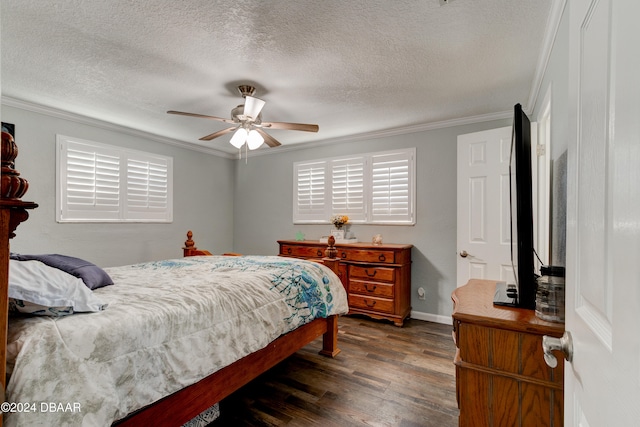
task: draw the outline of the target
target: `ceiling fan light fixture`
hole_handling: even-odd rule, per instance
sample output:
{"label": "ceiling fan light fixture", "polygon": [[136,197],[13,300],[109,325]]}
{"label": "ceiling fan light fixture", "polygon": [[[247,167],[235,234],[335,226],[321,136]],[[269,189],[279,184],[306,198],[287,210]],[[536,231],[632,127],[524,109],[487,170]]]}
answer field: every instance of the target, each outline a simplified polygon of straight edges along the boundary
{"label": "ceiling fan light fixture", "polygon": [[263,144],[264,140],[264,139],[260,133],[254,129],[249,132],[247,138],[247,143],[248,147],[250,150],[254,150],[258,148]]}
{"label": "ceiling fan light fixture", "polygon": [[318,132],[319,128],[317,124],[309,124],[278,122],[262,122],[262,116],[261,111],[266,103],[263,99],[252,97],[256,87],[249,85],[241,85],[237,88],[244,99],[245,103],[237,106],[231,110],[231,115],[230,119],[215,116],[170,110],[166,113],[215,120],[235,125],[200,138],[201,141],[210,141],[223,135],[234,132],[230,142],[235,147],[239,149],[247,143],[245,150],[254,150],[258,148],[264,143],[270,147],[277,147],[282,144],[268,133],[264,132],[261,128],[292,130],[311,132]]}
{"label": "ceiling fan light fixture", "polygon": [[261,100],[261,99],[250,96],[246,96],[245,100],[244,109],[244,115],[248,118],[255,121],[258,117],[261,111],[265,104],[265,101]]}
{"label": "ceiling fan light fixture", "polygon": [[235,147],[239,149],[243,146],[247,138],[248,133],[247,130],[241,127],[235,132],[233,136],[230,140],[230,143]]}

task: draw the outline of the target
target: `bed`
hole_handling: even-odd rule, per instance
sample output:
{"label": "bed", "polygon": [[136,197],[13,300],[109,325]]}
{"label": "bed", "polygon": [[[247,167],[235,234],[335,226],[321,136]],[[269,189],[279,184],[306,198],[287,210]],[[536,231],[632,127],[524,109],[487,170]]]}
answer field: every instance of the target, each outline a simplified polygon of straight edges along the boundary
{"label": "bed", "polygon": [[[12,182],[0,198],[0,331],[0,369],[0,379],[8,378],[5,401],[12,406],[3,406],[5,426],[43,425],[94,426],[115,424],[125,426],[157,425],[178,426],[185,424],[242,386],[318,337],[323,337],[322,355],[333,357],[337,354],[337,318],[348,311],[345,291],[335,271],[337,264],[334,248],[329,247],[323,263],[276,257],[254,256],[211,256],[196,249],[189,235],[183,258],[103,269],[115,284],[92,289],[86,305],[96,312],[59,315],[8,314],[10,305],[16,311],[15,278],[20,276],[15,269],[43,268],[38,260],[9,258],[9,241],[19,223],[27,219],[29,210],[38,207],[35,203],[21,201],[24,191],[14,191]],[[2,148],[3,177],[13,170],[13,160]],[[11,289],[7,286],[10,268],[12,280]]]}

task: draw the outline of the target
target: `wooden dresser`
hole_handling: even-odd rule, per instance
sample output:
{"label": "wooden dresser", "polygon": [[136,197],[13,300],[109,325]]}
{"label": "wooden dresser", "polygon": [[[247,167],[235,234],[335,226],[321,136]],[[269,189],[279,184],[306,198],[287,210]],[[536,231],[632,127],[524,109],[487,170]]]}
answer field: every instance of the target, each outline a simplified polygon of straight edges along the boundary
{"label": "wooden dresser", "polygon": [[542,335],[561,337],[564,331],[564,324],[548,322],[538,319],[533,310],[493,306],[495,281],[472,280],[466,285],[455,290],[452,295],[454,304],[453,317],[453,335],[457,348],[455,360],[457,395],[460,412],[459,427],[502,426],[563,426],[563,388],[564,360],[558,357],[558,366],[554,369],[547,366],[543,358]]}
{"label": "wooden dresser", "polygon": [[[340,260],[339,269],[339,276],[348,294],[350,314],[363,314],[376,319],[387,319],[394,322],[395,326],[402,326],[405,318],[409,316],[411,309],[411,251],[412,245],[396,244],[389,244],[377,245],[362,243],[342,244],[337,243],[336,246]],[[318,242],[279,240],[279,255],[307,259],[318,259],[323,257],[327,244]]]}

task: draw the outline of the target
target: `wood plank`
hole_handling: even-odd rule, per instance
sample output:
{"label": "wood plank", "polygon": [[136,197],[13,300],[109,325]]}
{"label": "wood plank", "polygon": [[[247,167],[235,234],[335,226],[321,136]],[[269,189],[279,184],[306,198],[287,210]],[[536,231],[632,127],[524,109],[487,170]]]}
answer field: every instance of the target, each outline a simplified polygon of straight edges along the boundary
{"label": "wood plank", "polygon": [[342,316],[339,321],[340,356],[335,359],[326,359],[317,354],[322,340],[316,340],[221,402],[221,417],[208,427],[235,425],[301,426],[313,425],[334,426],[421,426],[453,427],[458,425],[458,411],[455,393],[455,367],[453,363],[455,346],[451,338],[451,326],[409,319],[401,329],[385,321],[377,321],[354,316]]}

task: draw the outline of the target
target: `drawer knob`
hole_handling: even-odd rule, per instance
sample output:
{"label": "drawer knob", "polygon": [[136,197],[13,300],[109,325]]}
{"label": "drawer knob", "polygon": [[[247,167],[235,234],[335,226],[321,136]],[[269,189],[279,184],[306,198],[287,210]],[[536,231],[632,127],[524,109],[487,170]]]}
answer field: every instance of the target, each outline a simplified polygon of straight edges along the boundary
{"label": "drawer knob", "polygon": [[322,252],[319,248],[317,251],[317,256],[320,257],[322,256]]}
{"label": "drawer knob", "polygon": [[366,300],[364,301],[367,306],[371,308],[375,307],[376,301],[372,301],[370,302]]}
{"label": "drawer knob", "polygon": [[347,254],[346,252],[342,252],[341,257],[343,258],[341,259],[345,259],[347,258]]}
{"label": "drawer knob", "polygon": [[287,253],[290,254],[292,253],[292,248],[287,248]]}
{"label": "drawer knob", "polygon": [[386,260],[386,256],[385,258],[384,254],[382,254],[378,257],[379,261],[384,262]]}
{"label": "drawer knob", "polygon": [[366,273],[368,277],[375,277],[377,272],[377,270],[373,270],[373,274],[370,273],[368,269],[365,269],[365,273]]}
{"label": "drawer knob", "polygon": [[369,284],[366,284],[365,282],[365,287],[366,291],[370,292],[374,292],[376,290],[377,286],[375,285],[372,286],[372,289],[369,289]]}

